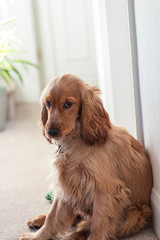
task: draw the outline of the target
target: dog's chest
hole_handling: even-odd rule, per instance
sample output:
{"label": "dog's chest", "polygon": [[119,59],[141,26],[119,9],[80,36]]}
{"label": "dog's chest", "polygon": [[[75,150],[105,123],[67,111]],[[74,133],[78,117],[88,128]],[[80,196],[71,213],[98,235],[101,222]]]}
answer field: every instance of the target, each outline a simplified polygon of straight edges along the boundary
{"label": "dog's chest", "polygon": [[64,155],[57,161],[56,165],[58,172],[58,183],[59,193],[63,199],[63,200],[68,202],[69,204],[78,209],[79,209],[84,212],[90,212],[92,207],[93,198],[92,196],[93,182],[94,182],[87,169],[85,165],[82,161],[78,163],[73,160],[69,161],[68,156]]}

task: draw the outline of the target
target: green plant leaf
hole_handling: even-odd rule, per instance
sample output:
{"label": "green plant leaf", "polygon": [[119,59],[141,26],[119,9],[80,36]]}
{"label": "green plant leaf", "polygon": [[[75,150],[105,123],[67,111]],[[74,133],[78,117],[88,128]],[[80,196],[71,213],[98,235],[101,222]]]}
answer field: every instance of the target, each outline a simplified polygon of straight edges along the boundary
{"label": "green plant leaf", "polygon": [[16,18],[10,18],[8,19],[7,19],[3,21],[0,23],[0,28],[2,26],[10,23],[16,21]]}
{"label": "green plant leaf", "polygon": [[4,58],[1,62],[0,65],[0,69],[8,70],[8,71],[12,70],[12,66],[9,61]]}
{"label": "green plant leaf", "polygon": [[[15,54],[25,52],[18,49],[16,49],[16,47],[18,42],[16,38],[15,38],[13,34],[16,30],[17,29],[11,28],[11,29],[7,31],[3,31],[0,35],[0,75],[3,80],[10,86],[12,82],[12,74],[18,75],[17,76],[21,83],[23,83],[23,79],[21,73],[17,68],[16,63],[20,64],[18,65],[23,65],[23,67],[30,66],[39,69],[38,65],[26,60],[18,59],[14,59],[14,56]],[[9,24],[12,22],[13,22],[17,19],[15,17],[13,18],[9,18],[4,21],[0,22],[0,28],[3,28],[4,25]]]}
{"label": "green plant leaf", "polygon": [[26,60],[25,60],[15,59],[17,60],[13,60],[13,62],[21,63],[24,64],[29,65],[38,69],[39,69],[39,66],[38,65]]}
{"label": "green plant leaf", "polygon": [[2,78],[7,84],[9,87],[11,84],[11,76],[8,70],[1,69],[0,72],[0,74]]}
{"label": "green plant leaf", "polygon": [[20,73],[17,69],[18,68],[15,68],[11,63],[12,69],[12,70],[18,77],[21,83],[23,83],[23,79],[21,74]]}
{"label": "green plant leaf", "polygon": [[1,55],[5,57],[10,57],[8,56],[14,55],[20,53],[20,52],[13,48],[8,48],[4,50],[2,49],[0,49],[0,57]]}

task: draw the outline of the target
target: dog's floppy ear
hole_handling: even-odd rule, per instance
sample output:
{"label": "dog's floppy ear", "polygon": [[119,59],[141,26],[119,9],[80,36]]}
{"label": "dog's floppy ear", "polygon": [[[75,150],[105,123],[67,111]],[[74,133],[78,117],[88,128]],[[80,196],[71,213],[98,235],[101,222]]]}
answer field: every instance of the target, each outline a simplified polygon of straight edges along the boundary
{"label": "dog's floppy ear", "polygon": [[44,128],[46,123],[48,119],[48,114],[47,109],[44,103],[43,103],[41,108],[40,119],[41,124],[42,128]]}
{"label": "dog's floppy ear", "polygon": [[100,92],[98,88],[92,87],[88,87],[87,84],[85,89],[82,93],[81,106],[81,136],[85,143],[91,145],[95,143],[105,143],[107,139],[108,133],[109,128],[111,128],[111,124],[110,122],[108,113],[104,110],[103,104],[100,98],[100,97],[96,94]]}
{"label": "dog's floppy ear", "polygon": [[43,89],[40,99],[41,108],[40,117],[40,126],[42,130],[43,135],[45,136],[47,140],[51,143],[51,140],[48,138],[47,137],[45,133],[45,126],[47,122],[48,118],[48,112],[45,104],[44,101],[46,95],[48,90],[48,85]]}
{"label": "dog's floppy ear", "polygon": [[48,114],[47,109],[44,103],[42,103],[40,115],[40,125],[42,129],[43,134],[45,137],[45,126],[48,119]]}
{"label": "dog's floppy ear", "polygon": [[48,119],[48,114],[47,109],[44,103],[42,103],[41,111],[40,116],[40,124],[42,131],[43,134],[47,140],[51,143],[52,143],[50,139],[48,138],[47,137],[45,133],[45,126]]}

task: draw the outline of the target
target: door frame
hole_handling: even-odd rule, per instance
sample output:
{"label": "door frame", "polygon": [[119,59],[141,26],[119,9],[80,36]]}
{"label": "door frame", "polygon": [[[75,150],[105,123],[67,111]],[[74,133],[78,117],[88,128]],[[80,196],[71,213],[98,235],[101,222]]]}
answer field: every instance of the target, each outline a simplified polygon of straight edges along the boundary
{"label": "door frame", "polygon": [[138,135],[137,128],[136,110],[135,101],[134,77],[133,70],[131,48],[130,33],[127,0],[120,1],[114,0],[92,0],[93,10],[93,18],[95,30],[95,36],[97,55],[97,60],[99,80],[99,84],[103,92],[102,97],[105,107],[109,114],[112,122],[117,125],[125,127],[136,139]]}

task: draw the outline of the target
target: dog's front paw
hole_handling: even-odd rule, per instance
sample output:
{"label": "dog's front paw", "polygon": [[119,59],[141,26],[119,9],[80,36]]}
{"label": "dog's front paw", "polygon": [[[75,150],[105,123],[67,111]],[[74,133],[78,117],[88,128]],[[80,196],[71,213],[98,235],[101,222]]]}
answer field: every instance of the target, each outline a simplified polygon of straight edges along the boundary
{"label": "dog's front paw", "polygon": [[39,240],[35,235],[34,233],[26,233],[22,235],[19,240]]}
{"label": "dog's front paw", "polygon": [[37,228],[38,229],[42,227],[45,221],[46,215],[37,215],[37,216],[33,218],[28,220],[27,223],[27,225],[31,228]]}

